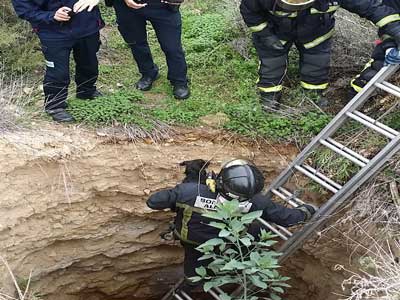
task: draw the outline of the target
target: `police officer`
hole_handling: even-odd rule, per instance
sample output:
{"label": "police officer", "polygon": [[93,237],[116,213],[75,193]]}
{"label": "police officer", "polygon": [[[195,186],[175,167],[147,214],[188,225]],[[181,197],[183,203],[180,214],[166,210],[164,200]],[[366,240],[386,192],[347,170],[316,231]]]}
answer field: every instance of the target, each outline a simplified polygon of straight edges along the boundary
{"label": "police officer", "polygon": [[328,86],[328,78],[331,48],[331,38],[334,33],[334,14],[338,8],[342,7],[372,21],[384,32],[393,36],[400,36],[400,17],[394,9],[381,4],[382,0],[246,0],[242,0],[240,10],[245,22],[253,33],[253,41],[260,60],[258,89],[260,93],[262,105],[265,110],[278,109],[281,97],[282,83],[287,66],[288,53],[292,45],[295,44],[300,53],[300,70],[301,86],[307,91],[316,91],[321,97],[318,105],[327,106],[327,101],[323,95]]}
{"label": "police officer", "polygon": [[143,91],[150,90],[154,81],[159,77],[159,69],[153,60],[147,39],[146,22],[149,21],[152,25],[156,33],[157,38],[166,57],[168,68],[168,78],[173,86],[173,91],[174,97],[181,100],[186,99],[190,96],[190,91],[188,86],[187,71],[187,66],[184,53],[181,42],[181,16],[179,12],[179,6],[184,0],[106,0],[106,5],[114,7],[117,17],[118,28],[122,36],[130,48],[139,70],[142,76],[136,84],[136,88]]}
{"label": "police officer", "polygon": [[[385,63],[385,57],[387,64],[400,64],[400,53],[397,48],[400,42],[395,40],[400,38],[397,36],[392,36],[384,33],[384,32],[381,28],[378,32],[380,39],[376,42],[376,46],[371,56],[371,59],[366,65],[360,74],[355,77],[351,82],[351,88],[350,92],[349,99],[353,98],[357,93],[361,91],[364,86],[378,73]],[[396,0],[382,0],[383,4],[389,6],[393,8],[400,14],[400,1]]]}
{"label": "police officer", "polygon": [[[264,178],[260,170],[250,162],[236,158],[224,165],[215,180],[215,189],[213,184],[206,185],[204,173],[205,163],[199,164],[197,159],[197,172],[198,176],[191,176],[192,180],[188,180],[188,175],[182,183],[171,189],[164,190],[154,194],[148,199],[147,204],[150,208],[158,210],[169,208],[176,213],[174,234],[180,239],[185,251],[184,266],[184,272],[186,279],[195,276],[195,269],[200,266],[207,266],[209,262],[197,260],[203,255],[195,248],[199,245],[218,236],[219,230],[207,225],[211,220],[203,216],[204,209],[212,209],[216,203],[236,199],[240,202],[241,211],[245,213],[259,210],[263,210],[262,219],[287,227],[306,221],[315,213],[315,209],[310,205],[305,205],[292,209],[273,202],[267,197],[260,193],[264,186]],[[193,174],[193,164],[186,162],[186,174]],[[189,291],[194,284],[186,280],[185,291]]]}
{"label": "police officer", "polygon": [[76,97],[82,99],[92,99],[101,95],[95,85],[98,75],[98,65],[97,54],[100,44],[99,30],[104,26],[99,9],[93,5],[93,1],[98,2],[97,0],[12,0],[15,11],[19,17],[30,22],[40,41],[46,65],[46,71],[43,83],[45,98],[45,110],[56,122],[71,122],[75,119],[66,111],[67,105],[68,86],[70,82],[69,67],[70,55],[73,51],[76,67],[75,81],[77,86]]}

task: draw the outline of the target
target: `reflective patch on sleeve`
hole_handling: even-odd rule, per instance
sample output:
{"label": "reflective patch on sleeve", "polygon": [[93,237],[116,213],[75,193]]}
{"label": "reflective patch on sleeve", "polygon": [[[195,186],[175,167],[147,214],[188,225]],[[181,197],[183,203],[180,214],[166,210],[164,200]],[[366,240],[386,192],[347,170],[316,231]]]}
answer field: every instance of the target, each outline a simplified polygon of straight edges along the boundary
{"label": "reflective patch on sleeve", "polygon": [[197,196],[196,199],[194,206],[195,207],[208,210],[216,210],[216,205],[218,201],[216,199],[201,197],[202,196]]}
{"label": "reflective patch on sleeve", "polygon": [[378,22],[375,24],[379,27],[382,27],[390,23],[400,21],[400,15],[398,14],[393,14],[395,15],[390,15],[383,18]]}
{"label": "reflective patch on sleeve", "polygon": [[54,62],[49,61],[45,60],[45,62],[46,66],[50,68],[54,68],[55,66]]}

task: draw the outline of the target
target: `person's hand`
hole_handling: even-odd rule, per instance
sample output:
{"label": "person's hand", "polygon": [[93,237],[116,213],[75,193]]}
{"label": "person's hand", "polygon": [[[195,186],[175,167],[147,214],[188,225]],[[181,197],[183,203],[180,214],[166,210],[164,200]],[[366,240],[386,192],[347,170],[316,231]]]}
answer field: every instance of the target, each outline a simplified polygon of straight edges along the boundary
{"label": "person's hand", "polygon": [[385,65],[389,65],[400,64],[400,50],[397,48],[391,48],[386,51],[385,61]]}
{"label": "person's hand", "polygon": [[133,9],[140,9],[148,5],[147,4],[147,3],[140,4],[132,0],[124,0],[127,6]]}
{"label": "person's hand", "polygon": [[311,204],[304,204],[299,206],[295,209],[298,209],[302,211],[305,215],[305,220],[303,221],[307,221],[311,219],[311,218],[315,213],[318,209],[319,208]]}
{"label": "person's hand", "polygon": [[83,10],[87,9],[88,12],[92,11],[94,7],[98,5],[99,4],[99,0],[79,0],[79,1],[75,3],[73,7],[73,11],[76,13],[82,12]]}
{"label": "person's hand", "polygon": [[180,5],[185,1],[183,0],[161,0],[161,3],[163,3],[171,5]]}
{"label": "person's hand", "polygon": [[71,18],[68,13],[71,11],[72,11],[72,9],[68,7],[62,7],[58,9],[55,14],[54,17],[55,20],[61,22],[68,22]]}

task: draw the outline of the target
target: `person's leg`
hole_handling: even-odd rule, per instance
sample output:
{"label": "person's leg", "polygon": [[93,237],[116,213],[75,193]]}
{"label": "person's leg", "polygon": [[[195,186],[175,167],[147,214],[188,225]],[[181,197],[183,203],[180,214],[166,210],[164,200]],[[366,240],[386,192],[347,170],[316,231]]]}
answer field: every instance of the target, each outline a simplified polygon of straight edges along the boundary
{"label": "person's leg", "polygon": [[324,107],[328,104],[324,94],[328,87],[328,79],[330,67],[331,47],[331,38],[312,48],[306,48],[301,45],[297,45],[300,53],[300,63],[299,61],[300,68],[301,86],[308,92],[312,91],[315,92],[318,104],[322,107]]}
{"label": "person's leg", "polygon": [[267,46],[260,40],[258,36],[253,35],[253,42],[259,57],[259,71],[258,69],[259,78],[257,83],[257,87],[261,97],[263,109],[268,110],[270,109],[274,110],[279,108],[279,103],[281,96],[281,91],[283,87],[283,83],[285,72],[287,67],[288,53],[292,43],[288,42],[284,43],[284,48],[280,50],[271,48]]}
{"label": "person's leg", "polygon": [[185,253],[184,262],[184,269],[185,281],[181,289],[190,295],[191,291],[202,284],[201,282],[192,282],[190,279],[191,277],[198,276],[196,272],[196,268],[203,266],[207,266],[210,262],[210,260],[205,260],[199,261],[199,259],[203,254],[195,249],[195,246],[186,244],[183,244],[184,249]]}
{"label": "person's leg", "polygon": [[[67,106],[68,87],[70,82],[69,67],[69,60],[72,47],[73,41],[63,41],[41,40],[42,50],[46,63],[46,70],[43,83],[45,98],[44,104],[46,112],[53,116],[56,121],[73,121],[71,116],[64,115],[65,109]],[[62,115],[58,120],[56,116],[60,116],[60,111]]]}
{"label": "person's leg", "polygon": [[377,45],[372,53],[370,61],[367,63],[361,73],[351,80],[351,89],[349,93],[349,100],[354,97],[357,93],[361,91],[366,84],[377,74],[384,65],[386,50],[393,47],[397,47],[395,43],[392,39],[388,39]]}
{"label": "person's leg", "polygon": [[123,0],[115,0],[113,4],[116,13],[118,28],[123,38],[130,48],[139,70],[142,75],[153,79],[158,76],[158,69],[153,60],[147,39],[146,24],[146,20],[143,14],[142,10],[148,8],[144,8],[137,10],[132,9],[127,6]]}
{"label": "person's leg", "polygon": [[87,99],[93,99],[96,95],[96,86],[95,86],[98,76],[98,64],[97,53],[99,49],[100,43],[100,35],[101,34],[97,33],[90,36],[80,39],[74,44],[73,49],[73,55],[75,60],[76,66],[76,71],[75,80],[77,88],[76,89],[76,94],[78,98]]}
{"label": "person's leg", "polygon": [[155,31],[162,50],[165,54],[168,67],[168,78],[172,85],[187,85],[187,66],[184,53],[181,42],[181,27],[182,25],[180,11],[172,11],[164,7],[157,8],[149,9],[146,12],[146,16],[150,21]]}

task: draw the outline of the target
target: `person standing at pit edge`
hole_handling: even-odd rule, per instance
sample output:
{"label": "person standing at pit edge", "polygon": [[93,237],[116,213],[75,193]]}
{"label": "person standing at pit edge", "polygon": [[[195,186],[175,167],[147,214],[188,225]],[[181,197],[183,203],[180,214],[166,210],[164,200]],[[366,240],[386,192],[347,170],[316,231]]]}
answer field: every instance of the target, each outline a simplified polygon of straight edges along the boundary
{"label": "person standing at pit edge", "polygon": [[325,92],[328,86],[328,80],[331,52],[331,39],[334,34],[335,19],[334,14],[341,7],[371,21],[377,25],[381,31],[394,37],[400,37],[400,17],[397,11],[390,7],[383,4],[381,0],[241,0],[240,10],[245,22],[253,34],[253,42],[257,51],[260,61],[258,88],[260,94],[262,108],[267,111],[278,109],[281,97],[282,83],[287,67],[288,53],[292,45],[295,44],[300,54],[300,71],[301,85],[307,93],[318,95],[317,104],[324,108],[329,104],[325,96]]}
{"label": "person standing at pit edge", "polygon": [[69,67],[70,55],[72,51],[76,66],[75,81],[77,86],[76,97],[80,99],[93,99],[101,95],[95,86],[98,75],[98,65],[97,54],[100,44],[100,29],[105,26],[97,6],[99,0],[12,0],[16,14],[21,18],[30,22],[34,31],[39,37],[46,64],[46,70],[43,83],[45,98],[45,110],[56,122],[73,122],[74,118],[66,111],[67,105],[68,87],[70,83],[70,72]]}
{"label": "person standing at pit edge", "polygon": [[176,99],[184,100],[190,96],[190,90],[188,85],[187,72],[187,66],[184,53],[181,42],[181,16],[179,10],[179,6],[185,0],[106,0],[106,5],[114,7],[116,13],[118,28],[125,41],[129,46],[142,76],[136,84],[136,88],[143,91],[151,90],[153,82],[159,77],[159,71],[158,66],[154,63],[147,38],[146,24],[148,20],[152,25],[155,31],[162,50],[165,54],[168,67],[168,77],[173,87],[173,94]]}

